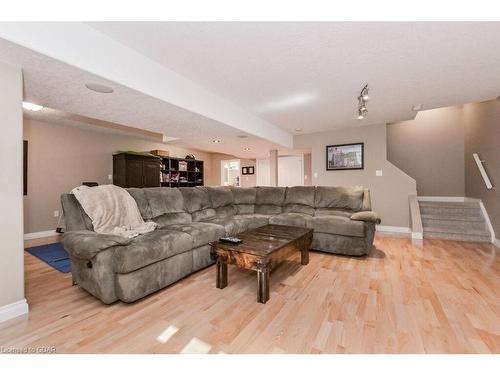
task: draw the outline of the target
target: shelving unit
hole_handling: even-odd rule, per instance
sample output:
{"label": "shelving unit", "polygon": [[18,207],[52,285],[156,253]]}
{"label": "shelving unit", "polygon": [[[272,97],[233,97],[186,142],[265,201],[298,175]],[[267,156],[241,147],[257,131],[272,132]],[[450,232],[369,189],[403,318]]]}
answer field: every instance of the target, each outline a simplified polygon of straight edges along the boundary
{"label": "shelving unit", "polygon": [[186,159],[170,157],[165,157],[161,159],[161,174],[160,183],[162,187],[183,187],[204,186],[204,170],[203,161],[199,160]]}

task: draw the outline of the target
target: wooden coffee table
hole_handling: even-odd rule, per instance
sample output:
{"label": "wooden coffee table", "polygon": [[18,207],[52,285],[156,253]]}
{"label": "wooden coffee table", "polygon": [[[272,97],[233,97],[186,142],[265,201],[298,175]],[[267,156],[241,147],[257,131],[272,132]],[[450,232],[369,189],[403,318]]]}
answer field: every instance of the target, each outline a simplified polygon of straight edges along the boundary
{"label": "wooden coffee table", "polygon": [[227,264],[234,264],[240,267],[257,271],[257,302],[266,303],[269,298],[269,274],[272,268],[291,255],[299,251],[301,252],[301,265],[307,265],[309,261],[309,250],[312,240],[313,230],[308,228],[277,225],[268,225],[244,232],[237,235],[243,242],[239,244],[230,244],[218,241],[212,243],[212,254],[216,261],[217,272],[216,287],[222,289],[228,285]]}

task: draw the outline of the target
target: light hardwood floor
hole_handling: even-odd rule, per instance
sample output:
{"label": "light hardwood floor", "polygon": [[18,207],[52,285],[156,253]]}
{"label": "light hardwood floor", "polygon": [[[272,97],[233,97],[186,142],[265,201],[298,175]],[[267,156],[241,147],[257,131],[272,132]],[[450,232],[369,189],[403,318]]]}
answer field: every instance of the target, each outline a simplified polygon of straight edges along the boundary
{"label": "light hardwood floor", "polygon": [[286,262],[271,274],[271,299],[264,305],[256,303],[256,277],[254,273],[229,267],[229,286],[222,290],[215,288],[215,267],[208,268],[133,304],[117,303],[107,306],[77,287],[72,287],[70,276],[59,273],[30,255],[26,255],[26,293],[30,308],[30,315],[0,324],[0,346],[22,348],[27,347],[54,346],[58,353],[176,353],[180,352],[245,353],[500,353],[500,262],[497,249],[493,245],[428,239],[415,245],[409,238],[376,234],[376,248],[368,258],[354,258],[311,252],[309,265],[301,266],[297,258]]}

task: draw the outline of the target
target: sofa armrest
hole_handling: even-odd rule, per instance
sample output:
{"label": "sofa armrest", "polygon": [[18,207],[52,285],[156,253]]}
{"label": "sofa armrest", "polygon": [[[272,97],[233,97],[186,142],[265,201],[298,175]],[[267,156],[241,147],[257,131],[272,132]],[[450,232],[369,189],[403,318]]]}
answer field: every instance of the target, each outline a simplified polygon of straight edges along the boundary
{"label": "sofa armrest", "polygon": [[73,256],[82,259],[89,260],[102,251],[115,246],[124,246],[129,244],[133,239],[115,235],[101,234],[91,231],[85,230],[83,231],[72,231],[68,232],[63,235],[63,243],[66,250]]}
{"label": "sofa armrest", "polygon": [[381,219],[379,215],[375,212],[373,211],[360,211],[362,212],[357,212],[351,215],[350,218],[352,220],[368,222],[379,224],[381,223]]}

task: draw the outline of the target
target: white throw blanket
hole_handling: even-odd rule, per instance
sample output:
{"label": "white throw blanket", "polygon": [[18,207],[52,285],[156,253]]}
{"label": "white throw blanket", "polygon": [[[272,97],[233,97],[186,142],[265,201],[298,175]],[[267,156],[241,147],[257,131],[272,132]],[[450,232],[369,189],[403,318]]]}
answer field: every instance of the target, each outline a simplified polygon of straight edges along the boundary
{"label": "white throw blanket", "polygon": [[140,213],[136,202],[132,196],[123,188],[113,185],[103,185],[94,187],[80,186],[72,190],[72,192],[92,221],[95,232],[103,234],[112,234],[132,238],[144,233],[151,232],[156,228],[157,224],[153,222],[145,222]]}

